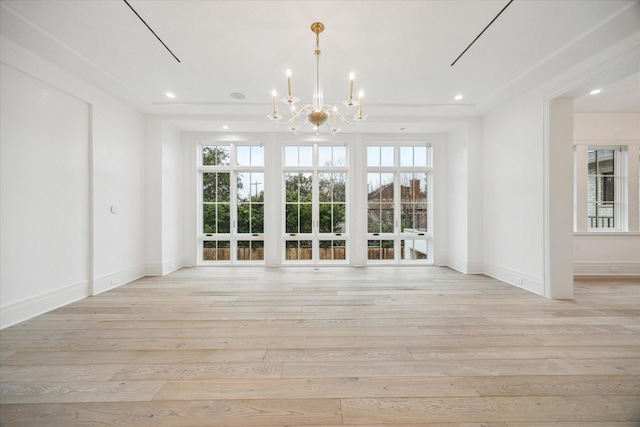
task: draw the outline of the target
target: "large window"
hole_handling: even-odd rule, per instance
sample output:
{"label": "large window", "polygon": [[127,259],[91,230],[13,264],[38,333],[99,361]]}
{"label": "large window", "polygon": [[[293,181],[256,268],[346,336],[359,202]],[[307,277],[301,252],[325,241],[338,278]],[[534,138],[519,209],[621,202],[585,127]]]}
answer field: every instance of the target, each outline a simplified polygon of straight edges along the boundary
{"label": "large window", "polygon": [[431,163],[430,146],[426,144],[415,144],[411,145],[372,145],[367,148],[367,259],[373,262],[402,262],[420,260],[430,260],[430,210],[429,197],[430,191]]}
{"label": "large window", "polygon": [[616,229],[620,227],[618,210],[619,212],[620,197],[619,184],[620,180],[619,175],[619,162],[617,154],[619,150],[614,147],[605,149],[590,149],[587,151],[588,161],[587,202],[588,228],[593,229]]}
{"label": "large window", "polygon": [[346,146],[311,144],[309,145],[287,145],[284,149],[284,172],[283,177],[284,205],[284,262],[300,261],[315,262],[345,262],[347,258],[347,177]]}
{"label": "large window", "polygon": [[196,198],[197,263],[203,265],[237,264],[280,265],[355,265],[374,264],[433,263],[432,150],[429,142],[420,140],[381,142],[347,137],[333,138],[318,137],[280,140],[276,135],[271,136],[269,143],[253,142],[250,136],[232,135],[206,140],[200,133],[193,136],[198,150],[195,166],[198,188]]}
{"label": "large window", "polygon": [[607,145],[593,146],[585,144],[575,144],[574,151],[574,231],[579,233],[590,232],[598,233],[607,232],[640,232],[640,177],[637,177],[639,160],[639,145]]}
{"label": "large window", "polygon": [[619,208],[622,195],[620,180],[620,148],[616,147],[604,148],[590,148],[587,152],[587,221],[589,229],[619,229],[621,225]]}
{"label": "large window", "polygon": [[213,262],[260,261],[264,260],[264,148],[260,145],[240,145],[236,144],[218,145],[209,145],[201,144],[199,148],[200,159],[199,174],[201,185],[201,213],[200,217],[201,240],[200,262]]}

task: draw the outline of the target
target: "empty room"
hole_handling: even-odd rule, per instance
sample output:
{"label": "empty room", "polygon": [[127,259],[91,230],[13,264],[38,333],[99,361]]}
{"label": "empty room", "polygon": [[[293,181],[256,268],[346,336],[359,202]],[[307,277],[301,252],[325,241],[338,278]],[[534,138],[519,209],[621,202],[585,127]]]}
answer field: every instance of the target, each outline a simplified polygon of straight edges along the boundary
{"label": "empty room", "polygon": [[436,0],[428,1],[0,0],[0,426],[351,426],[631,427],[640,425],[640,2],[636,0]]}

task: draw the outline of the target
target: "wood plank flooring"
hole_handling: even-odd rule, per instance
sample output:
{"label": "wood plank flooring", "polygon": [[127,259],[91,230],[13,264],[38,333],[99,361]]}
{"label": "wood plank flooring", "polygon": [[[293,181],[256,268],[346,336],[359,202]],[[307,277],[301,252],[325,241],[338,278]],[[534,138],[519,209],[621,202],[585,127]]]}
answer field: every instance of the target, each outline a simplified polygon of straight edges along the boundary
{"label": "wood plank flooring", "polygon": [[186,268],[167,276],[145,278],[0,331],[0,426],[275,426],[316,425],[470,427],[623,427],[640,426],[640,281],[628,279],[576,280],[574,301],[551,301],[484,276],[460,274],[446,268],[412,267],[229,268]]}

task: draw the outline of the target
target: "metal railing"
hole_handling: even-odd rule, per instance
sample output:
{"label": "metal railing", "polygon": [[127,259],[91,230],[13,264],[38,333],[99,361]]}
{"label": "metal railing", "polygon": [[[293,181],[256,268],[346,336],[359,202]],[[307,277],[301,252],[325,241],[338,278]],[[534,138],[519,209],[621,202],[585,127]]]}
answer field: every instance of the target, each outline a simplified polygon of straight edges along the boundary
{"label": "metal railing", "polygon": [[613,217],[592,216],[588,216],[588,228],[615,228],[615,218]]}

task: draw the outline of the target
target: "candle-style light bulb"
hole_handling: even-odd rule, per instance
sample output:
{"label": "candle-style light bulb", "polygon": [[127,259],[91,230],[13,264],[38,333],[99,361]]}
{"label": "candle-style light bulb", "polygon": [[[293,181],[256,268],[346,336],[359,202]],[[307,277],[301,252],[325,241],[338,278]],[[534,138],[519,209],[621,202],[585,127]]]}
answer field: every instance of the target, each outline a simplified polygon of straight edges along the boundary
{"label": "candle-style light bulb", "polygon": [[333,130],[335,131],[337,128],[337,107],[334,107],[333,112]]}
{"label": "candle-style light bulb", "polygon": [[349,76],[350,80],[349,97],[348,99],[350,103],[353,101],[353,91],[354,77],[355,77],[353,72],[351,72]]}
{"label": "candle-style light bulb", "polygon": [[276,117],[277,115],[277,110],[276,99],[277,93],[274,88],[273,92],[272,90],[273,100],[273,112],[274,110],[273,116]]}
{"label": "candle-style light bulb", "polygon": [[358,117],[361,118],[362,118],[362,114],[363,96],[363,91],[360,91],[359,94],[359,110]]}
{"label": "candle-style light bulb", "polygon": [[290,97],[292,96],[291,81],[291,71],[289,68],[286,72],[287,76],[288,94],[289,98]]}

